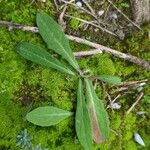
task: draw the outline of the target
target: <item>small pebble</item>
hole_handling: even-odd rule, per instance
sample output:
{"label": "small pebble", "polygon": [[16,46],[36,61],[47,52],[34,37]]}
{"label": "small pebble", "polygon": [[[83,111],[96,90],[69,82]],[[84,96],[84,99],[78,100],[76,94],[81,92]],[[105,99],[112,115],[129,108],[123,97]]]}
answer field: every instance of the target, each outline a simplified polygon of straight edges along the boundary
{"label": "small pebble", "polygon": [[145,144],[143,140],[139,134],[138,133],[134,133],[134,138],[136,142],[142,146],[146,147],[145,146]]}
{"label": "small pebble", "polygon": [[97,28],[95,28],[94,31],[97,32],[100,30]]}
{"label": "small pebble", "polygon": [[102,16],[104,14],[104,10],[99,10],[98,12],[98,16]]}
{"label": "small pebble", "polygon": [[82,7],[82,2],[81,1],[77,1],[76,4],[77,7],[80,8]]}
{"label": "small pebble", "polygon": [[140,86],[140,87],[137,88],[137,91],[140,92],[144,89],[144,88]]}
{"label": "small pebble", "polygon": [[135,114],[139,115],[143,115],[148,113],[144,111],[143,111],[139,111]]}
{"label": "small pebble", "polygon": [[122,106],[117,103],[112,103],[111,106],[113,109],[117,109],[117,110],[121,108],[121,107]]}
{"label": "small pebble", "polygon": [[117,19],[118,17],[116,13],[113,13],[111,16],[112,19]]}
{"label": "small pebble", "polygon": [[140,111],[136,112],[136,114],[137,115],[145,119],[146,117],[147,112],[143,111]]}
{"label": "small pebble", "polygon": [[144,82],[145,83],[140,83],[139,86],[143,86],[147,84]]}
{"label": "small pebble", "polygon": [[117,36],[118,34],[118,36],[122,41],[125,37],[125,35],[123,31],[124,30],[121,30],[117,29],[115,33]]}

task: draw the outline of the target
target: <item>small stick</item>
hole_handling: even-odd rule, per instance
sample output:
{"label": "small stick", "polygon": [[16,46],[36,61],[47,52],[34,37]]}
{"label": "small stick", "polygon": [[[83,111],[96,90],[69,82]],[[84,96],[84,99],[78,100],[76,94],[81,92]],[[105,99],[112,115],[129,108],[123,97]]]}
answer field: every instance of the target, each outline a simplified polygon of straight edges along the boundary
{"label": "small stick", "polygon": [[122,94],[118,94],[113,100],[112,103],[114,103],[121,95]]}
{"label": "small stick", "polygon": [[97,18],[95,15],[96,15],[95,11],[93,9],[86,0],[82,0],[85,5],[86,5],[93,15]]}
{"label": "small stick", "polygon": [[133,109],[141,99],[143,97],[144,93],[142,92],[137,96],[136,100],[128,110],[127,109],[126,115],[128,115]]}
{"label": "small stick", "polygon": [[114,112],[112,105],[112,103],[113,105],[112,100],[109,94],[107,94],[109,93],[105,91],[105,92],[107,96],[109,101],[109,104],[106,108],[106,109],[111,108],[112,111]]}
{"label": "small stick", "polygon": [[144,68],[148,70],[150,70],[150,63],[144,60],[134,56],[120,52],[115,50],[99,44],[89,41],[88,40],[77,37],[76,37],[69,35],[70,36],[66,35],[68,38],[69,39],[77,42],[83,44],[93,47],[97,49],[101,49],[103,51],[107,53],[109,53],[117,57],[121,58],[125,60],[127,60],[133,63],[143,67]]}
{"label": "small stick", "polygon": [[[111,106],[111,110],[112,108],[113,110],[112,105],[121,95],[122,94],[118,94],[111,102],[111,103],[107,105],[106,109],[110,108]],[[111,96],[108,94],[108,98],[111,99],[109,97]]]}
{"label": "small stick", "polygon": [[114,133],[116,135],[120,137],[122,136],[115,131],[116,130],[110,129],[110,131]]}
{"label": "small stick", "polygon": [[125,91],[129,89],[128,87],[120,87],[120,88],[113,91],[113,93]]}
{"label": "small stick", "polygon": [[25,31],[32,32],[35,33],[33,32],[37,33],[38,32],[38,28],[36,27],[23,25],[19,24],[6,21],[1,21],[0,19],[0,24],[1,26],[5,26],[8,27],[9,30],[15,29],[19,29]]}
{"label": "small stick", "polygon": [[[87,45],[96,49],[98,49],[95,51],[98,51],[99,50],[101,54],[101,51],[103,51],[107,53],[109,53],[117,57],[121,58],[125,60],[127,60],[144,68],[148,70],[150,70],[150,63],[144,60],[134,56],[120,52],[116,50],[112,49],[102,45],[89,41],[85,39],[70,35],[66,35],[66,37],[70,40],[83,44]],[[24,31],[33,32],[37,33],[38,32],[38,28],[37,27],[21,25],[22,24],[10,23],[12,22],[2,21],[0,19],[0,25],[8,27],[10,29],[19,29]],[[93,52],[94,54],[94,49]]]}
{"label": "small stick", "polygon": [[107,14],[111,4],[109,4],[105,12],[104,19],[106,18]]}
{"label": "small stick", "polygon": [[58,11],[58,7],[59,9],[58,5],[57,0],[53,0],[55,6],[57,11]]}
{"label": "small stick", "polygon": [[118,36],[117,35],[110,31],[104,28],[99,25],[93,23],[89,21],[81,19],[81,18],[74,17],[69,15],[65,15],[66,17],[73,18],[82,22],[93,26],[100,29],[102,31],[110,34],[114,36]]}
{"label": "small stick", "polygon": [[[118,85],[117,89],[114,90],[113,93],[118,92],[126,91],[127,90],[131,88],[131,89],[137,87],[137,88],[141,86],[144,86],[146,83],[147,82],[149,81],[146,79],[145,80],[137,81],[133,81],[125,82],[122,84]],[[113,87],[113,86],[112,85],[112,87]]]}
{"label": "small stick", "polygon": [[143,79],[145,80],[134,81],[124,82],[117,86],[133,86],[137,84],[144,83],[148,82],[148,79]]}
{"label": "small stick", "polygon": [[97,54],[101,54],[102,52],[102,51],[98,49],[96,49],[87,51],[74,52],[74,56],[80,58],[81,57],[85,57]]}
{"label": "small stick", "polygon": [[64,18],[65,11],[67,10],[67,4],[65,4],[61,13],[59,16],[58,22],[61,26],[63,30],[64,32],[66,28],[66,23],[63,18]]}
{"label": "small stick", "polygon": [[107,0],[119,13],[131,23],[140,30],[142,30],[139,26],[126,16],[121,10],[116,7],[116,5],[114,5],[112,1],[108,0]]}

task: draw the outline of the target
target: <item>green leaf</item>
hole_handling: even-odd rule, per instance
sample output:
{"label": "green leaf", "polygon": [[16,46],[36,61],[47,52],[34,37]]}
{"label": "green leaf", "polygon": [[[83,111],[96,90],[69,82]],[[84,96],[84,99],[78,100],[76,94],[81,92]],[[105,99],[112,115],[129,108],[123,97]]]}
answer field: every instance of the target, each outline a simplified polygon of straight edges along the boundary
{"label": "green leaf", "polygon": [[75,120],[76,118],[75,124],[77,136],[82,146],[87,150],[91,150],[92,148],[92,129],[89,115],[87,107],[85,102],[85,98],[83,92],[84,94],[83,90],[82,83],[81,79],[79,79],[78,89],[77,96],[77,103],[76,116]]}
{"label": "green leaf", "polygon": [[120,78],[116,76],[106,75],[101,75],[95,78],[97,78],[98,79],[105,82],[110,84],[117,85],[121,83],[121,79]]}
{"label": "green leaf", "polygon": [[46,43],[48,47],[48,48],[53,50],[60,55],[65,59],[77,70],[79,70],[79,67],[77,62],[75,58],[69,45],[69,41],[66,37],[61,28],[50,16],[44,13],[38,13],[37,16],[37,24],[39,31],[40,34]]}
{"label": "green leaf", "polygon": [[43,126],[49,126],[58,124],[60,122],[71,115],[72,115],[72,113],[58,108],[50,106],[47,106],[43,107],[39,107],[30,112],[26,115],[26,119],[30,122],[36,125]]}
{"label": "green leaf", "polygon": [[107,113],[105,109],[104,110],[104,105],[102,101],[98,98],[94,90],[94,88],[92,84],[92,82],[87,79],[85,79],[86,89],[86,97],[88,109],[90,116],[90,117],[92,124],[93,139],[95,142],[96,143],[100,143],[107,139],[109,136],[109,122]]}
{"label": "green leaf", "polygon": [[74,75],[74,74],[71,70],[61,63],[55,58],[49,54],[46,50],[38,46],[25,42],[18,44],[16,48],[16,51],[25,58],[32,61],[36,63],[44,66],[48,68],[53,68],[64,73],[68,73],[69,74]]}

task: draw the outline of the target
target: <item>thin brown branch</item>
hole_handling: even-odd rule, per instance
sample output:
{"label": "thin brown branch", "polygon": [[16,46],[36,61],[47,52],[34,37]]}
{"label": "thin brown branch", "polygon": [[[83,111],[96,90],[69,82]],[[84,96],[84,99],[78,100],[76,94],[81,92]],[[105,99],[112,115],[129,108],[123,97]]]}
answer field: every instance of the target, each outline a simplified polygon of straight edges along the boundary
{"label": "thin brown branch", "polygon": [[109,53],[117,57],[121,58],[125,60],[129,60],[128,61],[140,66],[148,70],[150,70],[150,63],[144,60],[137,57],[133,56],[132,55],[123,53],[113,49],[107,47],[93,42],[89,41],[88,40],[73,36],[69,35],[67,35],[68,39],[75,41],[79,43],[87,45],[93,47],[97,49],[99,49],[107,53]]}
{"label": "thin brown branch", "polygon": [[[119,58],[121,58],[125,60],[129,60],[128,61],[138,65],[148,70],[150,70],[150,63],[144,60],[134,56],[120,52],[116,50],[112,49],[102,45],[89,41],[88,40],[77,37],[76,36],[66,35],[67,38],[73,41],[75,41],[79,43],[87,45],[96,49],[98,49],[95,51],[98,51],[99,50],[101,54],[101,51],[103,51],[107,53],[109,53]],[[23,25],[18,24],[5,21],[0,21],[0,25],[8,27],[10,29],[20,29],[24,31],[34,32],[36,33],[38,32],[38,28],[36,27],[29,26]],[[96,50],[93,50],[93,54],[98,54],[94,51]]]}
{"label": "thin brown branch", "polygon": [[91,12],[95,17],[96,15],[96,14],[94,10],[93,9],[86,0],[82,0],[83,2]]}
{"label": "thin brown branch", "polygon": [[54,4],[55,7],[58,12],[58,7],[59,9],[58,5],[57,0],[53,0]]}
{"label": "thin brown branch", "polygon": [[64,20],[64,15],[67,8],[67,5],[65,4],[61,13],[59,16],[58,22],[61,26],[63,30],[64,32],[66,28],[66,22]]}
{"label": "thin brown branch", "polygon": [[116,87],[118,88],[114,90],[113,89],[113,93],[119,92],[119,93],[124,91],[124,92],[130,89],[134,89],[139,87],[143,87],[145,84],[146,86],[146,84],[148,81],[148,79],[144,79],[146,80],[134,81],[124,82]]}
{"label": "thin brown branch", "polygon": [[19,29],[25,31],[36,33],[38,32],[38,28],[36,27],[23,25],[19,24],[6,21],[1,21],[0,19],[0,24],[1,26],[5,26],[8,27],[9,30],[15,29]]}
{"label": "thin brown branch", "polygon": [[148,82],[148,79],[143,79],[145,80],[133,81],[124,82],[117,86],[135,86],[139,84]]}
{"label": "thin brown branch", "polygon": [[135,101],[129,109],[127,110],[126,115],[128,115],[138,103],[140,101],[144,94],[142,91],[137,97]]}
{"label": "thin brown branch", "polygon": [[121,95],[122,94],[118,94],[112,101],[113,104]]}
{"label": "thin brown branch", "polygon": [[80,58],[81,57],[85,57],[97,54],[101,54],[102,52],[102,51],[98,49],[96,49],[87,51],[74,52],[74,56]]}
{"label": "thin brown branch", "polygon": [[107,98],[108,96],[109,104],[106,108],[106,109],[111,108],[112,112],[114,112],[112,105],[113,104],[112,101],[111,97],[107,91],[105,91]]}

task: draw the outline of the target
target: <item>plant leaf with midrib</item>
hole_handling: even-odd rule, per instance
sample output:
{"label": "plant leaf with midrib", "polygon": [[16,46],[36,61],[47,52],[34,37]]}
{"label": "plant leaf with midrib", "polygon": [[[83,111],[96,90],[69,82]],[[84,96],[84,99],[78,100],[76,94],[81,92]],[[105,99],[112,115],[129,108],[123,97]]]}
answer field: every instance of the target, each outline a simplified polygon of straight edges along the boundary
{"label": "plant leaf with midrib", "polygon": [[36,45],[25,42],[18,44],[16,48],[16,51],[25,58],[29,60],[31,60],[31,61],[46,67],[48,68],[52,68],[62,72],[65,73],[69,74],[74,75],[74,72],[73,72],[68,68],[64,65],[51,55],[44,49]]}
{"label": "plant leaf with midrib", "polygon": [[79,67],[77,62],[75,58],[69,45],[69,41],[66,37],[61,28],[50,16],[44,13],[38,13],[37,16],[37,24],[39,31],[39,32],[43,39],[46,43],[48,47],[49,48],[53,50],[60,55],[65,59],[77,70],[79,70]]}
{"label": "plant leaf with midrib", "polygon": [[56,107],[50,106],[46,106],[44,107],[39,107],[30,112],[26,115],[26,119],[30,122],[36,125],[43,126],[49,126],[58,124],[60,122],[68,117],[72,115],[72,113],[58,108]]}
{"label": "plant leaf with midrib", "polygon": [[86,89],[86,97],[88,109],[90,116],[91,121],[92,123],[93,139],[96,143],[100,143],[106,140],[109,136],[109,124],[108,115],[104,107],[104,105],[102,101],[98,98],[94,90],[94,88],[91,81],[89,79],[85,79]]}
{"label": "plant leaf with midrib", "polygon": [[77,136],[82,146],[87,150],[91,150],[92,144],[92,129],[89,115],[85,100],[83,88],[82,84],[83,84],[81,79],[79,79],[77,95],[77,106],[76,111],[75,124]]}

